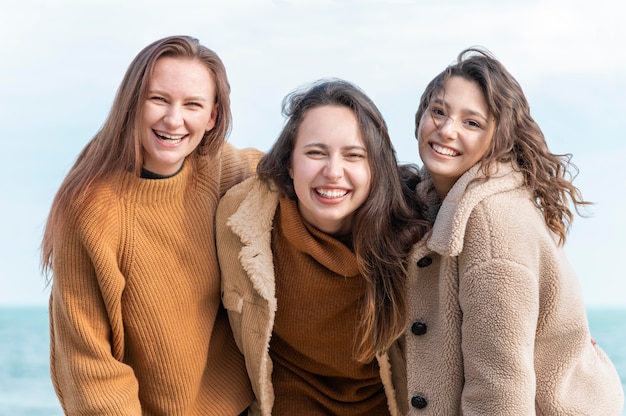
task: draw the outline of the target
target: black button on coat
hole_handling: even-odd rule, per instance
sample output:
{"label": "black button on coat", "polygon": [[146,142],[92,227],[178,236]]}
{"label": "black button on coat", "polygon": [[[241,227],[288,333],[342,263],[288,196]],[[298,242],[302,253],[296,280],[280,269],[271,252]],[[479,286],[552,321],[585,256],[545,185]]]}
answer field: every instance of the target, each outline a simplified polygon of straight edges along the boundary
{"label": "black button on coat", "polygon": [[417,262],[417,266],[420,268],[424,268],[427,267],[432,264],[432,258],[430,257],[423,257]]}
{"label": "black button on coat", "polygon": [[422,409],[426,407],[428,403],[425,397],[418,395],[417,396],[413,396],[411,399],[411,405],[416,408],[418,409]]}
{"label": "black button on coat", "polygon": [[419,322],[414,322],[411,327],[411,332],[415,335],[424,335],[427,331],[427,326],[425,323],[421,322],[417,321]]}

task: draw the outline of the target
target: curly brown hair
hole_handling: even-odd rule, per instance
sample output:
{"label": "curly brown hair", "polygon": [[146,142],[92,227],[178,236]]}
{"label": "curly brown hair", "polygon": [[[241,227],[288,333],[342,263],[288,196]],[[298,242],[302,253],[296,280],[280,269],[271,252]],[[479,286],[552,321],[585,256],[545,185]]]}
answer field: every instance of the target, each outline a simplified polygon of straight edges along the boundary
{"label": "curly brown hair", "polygon": [[484,181],[489,178],[491,167],[497,163],[513,163],[523,174],[526,186],[532,191],[533,201],[542,212],[546,225],[559,237],[560,245],[564,243],[575,214],[570,208],[570,203],[579,215],[581,207],[592,203],[583,199],[579,189],[571,183],[578,173],[578,168],[571,162],[572,154],[554,154],[550,152],[543,132],[530,114],[530,108],[522,88],[516,80],[496,58],[487,50],[476,47],[464,49],[458,56],[457,61],[449,66],[430,82],[422,95],[415,117],[415,135],[418,136],[421,118],[430,105],[432,99],[445,89],[446,81],[452,77],[459,77],[475,83],[480,87],[489,109],[495,120],[495,129],[490,146],[480,163],[481,171],[485,177],[474,180]]}

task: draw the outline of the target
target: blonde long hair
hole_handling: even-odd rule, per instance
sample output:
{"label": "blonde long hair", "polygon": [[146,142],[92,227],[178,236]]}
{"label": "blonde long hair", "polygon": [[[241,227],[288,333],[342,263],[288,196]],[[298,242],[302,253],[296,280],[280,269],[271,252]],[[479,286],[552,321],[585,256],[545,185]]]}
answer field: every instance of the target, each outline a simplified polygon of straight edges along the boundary
{"label": "blonde long hair", "polygon": [[128,67],[108,115],[102,127],[82,150],[68,174],[62,183],[52,203],[44,231],[41,248],[41,268],[47,275],[51,271],[54,251],[53,238],[64,225],[67,209],[74,200],[86,194],[94,183],[107,180],[123,172],[133,172],[139,176],[143,161],[139,134],[143,104],[147,96],[148,83],[157,60],[164,57],[191,59],[203,63],[209,70],[215,83],[217,116],[214,128],[206,133],[199,145],[189,157],[192,164],[199,156],[210,154],[219,150],[231,129],[232,118],[230,107],[230,87],[224,65],[217,54],[199,43],[197,39],[187,36],[172,36],[155,41],[141,50]]}

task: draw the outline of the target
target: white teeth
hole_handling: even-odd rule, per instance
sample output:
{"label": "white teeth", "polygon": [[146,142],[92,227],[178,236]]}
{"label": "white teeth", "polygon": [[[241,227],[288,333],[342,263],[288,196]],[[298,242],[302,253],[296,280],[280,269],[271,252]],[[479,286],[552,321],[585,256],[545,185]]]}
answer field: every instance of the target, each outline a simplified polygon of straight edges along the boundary
{"label": "white teeth", "polygon": [[184,135],[170,135],[165,133],[159,132],[155,132],[156,135],[161,139],[165,141],[172,142],[177,142],[181,140],[186,136]]}
{"label": "white teeth", "polygon": [[347,190],[331,189],[316,189],[316,192],[320,195],[327,198],[338,198],[343,196],[347,194]]}
{"label": "white teeth", "polygon": [[438,153],[448,156],[457,156],[460,154],[459,153],[451,149],[444,147],[438,145],[434,143],[431,143],[431,147]]}

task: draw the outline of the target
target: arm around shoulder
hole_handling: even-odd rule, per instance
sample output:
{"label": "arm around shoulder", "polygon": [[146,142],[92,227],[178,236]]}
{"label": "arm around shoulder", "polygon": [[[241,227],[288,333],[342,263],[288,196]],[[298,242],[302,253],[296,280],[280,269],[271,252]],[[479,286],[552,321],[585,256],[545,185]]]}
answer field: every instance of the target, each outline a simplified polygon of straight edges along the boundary
{"label": "arm around shoulder", "polygon": [[255,173],[258,162],[263,155],[262,151],[252,148],[247,148],[239,149],[226,142],[223,147],[220,157],[221,170],[220,195],[223,195],[229,188],[238,183],[251,176]]}

